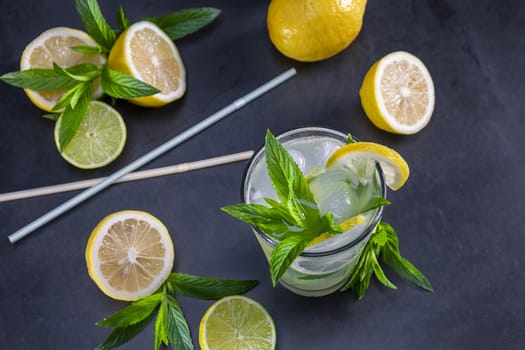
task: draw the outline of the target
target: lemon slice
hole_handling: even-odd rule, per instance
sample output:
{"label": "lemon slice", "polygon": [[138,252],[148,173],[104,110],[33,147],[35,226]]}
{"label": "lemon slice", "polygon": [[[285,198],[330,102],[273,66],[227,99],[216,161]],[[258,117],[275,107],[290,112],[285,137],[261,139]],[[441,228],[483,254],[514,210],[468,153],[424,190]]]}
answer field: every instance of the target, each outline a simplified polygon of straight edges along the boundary
{"label": "lemon slice", "polygon": [[[53,62],[62,67],[69,67],[84,63],[90,63],[98,65],[104,64],[106,60],[104,56],[99,54],[85,54],[75,51],[70,47],[79,46],[92,46],[97,47],[98,45],[89,35],[82,31],[66,27],[57,27],[45,31],[27,45],[22,54],[20,65],[21,70],[37,68],[49,69],[53,68]],[[40,92],[24,89],[32,103],[44,111],[51,112],[53,107],[63,95],[65,91],[47,92]],[[95,80],[94,98],[98,98],[102,96],[103,92],[99,81]]]}
{"label": "lemon slice", "polygon": [[[86,169],[98,168],[107,165],[118,157],[121,153],[124,147],[127,135],[124,121],[119,113],[113,108],[107,104],[99,101],[91,101],[88,110],[87,114],[79,128],[66,148],[61,154],[63,158],[71,164],[79,168]],[[59,130],[62,122],[62,117],[60,117],[55,126],[54,134],[55,142],[58,149],[60,142]]]}
{"label": "lemon slice", "polygon": [[384,174],[385,179],[387,186],[393,190],[397,190],[403,186],[409,176],[409,168],[407,163],[399,153],[392,149],[376,143],[368,142],[356,142],[344,146],[338,149],[331,154],[326,163],[326,168],[331,168],[339,166],[353,167],[354,162],[366,161],[370,160],[379,162]]}
{"label": "lemon slice", "polygon": [[172,241],[167,229],[157,218],[146,212],[130,210],[126,210],[107,215],[93,230],[87,244],[85,253],[88,271],[91,278],[104,293],[112,298],[120,300],[136,300],[144,297],[156,291],[168,277],[173,267],[174,254]]}
{"label": "lemon slice", "polygon": [[205,313],[200,323],[199,332],[199,343],[202,350],[221,350],[242,349],[265,350],[275,349],[276,343],[276,332],[273,320],[264,307],[259,303],[249,298],[242,296],[229,296],[221,299],[214,303]]}
{"label": "lemon slice", "polygon": [[147,21],[141,21],[132,25],[120,35],[109,54],[108,63],[109,68],[122,72],[147,83],[162,91],[154,95],[132,99],[128,101],[146,107],[159,107],[179,99],[186,91],[185,69],[182,60],[174,43],[157,25]]}
{"label": "lemon slice", "polygon": [[430,74],[424,64],[415,56],[407,52],[399,51],[385,56],[373,65],[365,76],[360,92],[362,106],[368,118],[379,128],[393,133],[404,134],[414,134],[421,130],[429,123],[434,109],[435,99],[433,82]]}

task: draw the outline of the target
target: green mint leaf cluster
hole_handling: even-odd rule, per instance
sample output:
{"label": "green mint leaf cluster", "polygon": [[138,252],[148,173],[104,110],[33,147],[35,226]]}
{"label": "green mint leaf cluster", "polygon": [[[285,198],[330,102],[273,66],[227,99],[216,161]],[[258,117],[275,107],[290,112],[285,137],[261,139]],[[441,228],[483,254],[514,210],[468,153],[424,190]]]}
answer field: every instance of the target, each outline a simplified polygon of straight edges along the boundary
{"label": "green mint leaf cluster", "polygon": [[[270,260],[270,275],[274,287],[292,263],[304,250],[313,239],[324,233],[338,234],[343,232],[340,226],[335,224],[332,213],[321,214],[308,184],[301,170],[288,152],[276,139],[271,132],[267,130],[265,142],[266,163],[269,176],[279,201],[268,198],[265,198],[267,205],[255,204],[238,204],[225,207],[221,209],[236,218],[258,228],[278,242],[271,253]],[[368,211],[389,203],[384,198],[379,198],[365,207],[363,211]]]}
{"label": "green mint leaf cluster", "polygon": [[213,300],[227,296],[245,293],[257,285],[259,281],[253,280],[226,280],[178,273],[173,272],[158,292],[135,302],[107,318],[97,323],[98,326],[114,328],[113,332],[95,349],[100,350],[109,350],[121,345],[132,339],[155,318],[155,339],[154,348],[158,349],[162,344],[167,345],[171,344],[174,349],[192,350],[194,347],[189,328],[182,309],[176,298],[177,295],[181,295],[206,300]]}
{"label": "green mint leaf cluster", "polygon": [[99,78],[104,91],[113,98],[122,98],[126,99],[151,95],[160,91],[156,88],[130,76],[110,69],[105,65],[98,67],[93,64],[81,64],[66,68],[54,64],[53,69],[34,69],[3,74],[0,79],[18,87],[40,91],[54,91],[67,90],[52,110],[60,114],[55,119],[62,118],[59,131],[60,146],[59,151],[63,151],[67,146],[83,121],[88,109],[89,103],[92,99],[94,81]]}
{"label": "green mint leaf cluster", "polygon": [[[105,65],[82,64],[72,67],[61,67],[54,63],[53,69],[36,69],[7,73],[0,76],[0,80],[16,87],[38,91],[65,91],[64,95],[53,108],[54,112],[61,113],[57,116],[45,115],[46,118],[54,120],[62,119],[59,132],[60,138],[59,151],[63,152],[75,134],[87,113],[89,101],[93,98],[93,82],[100,77],[102,89],[108,95],[113,98],[127,99],[153,95],[161,90],[125,74],[110,69]],[[114,30],[104,17],[97,0],[75,0],[76,10],[87,32],[99,46],[73,46],[72,50],[86,54],[109,54],[118,36],[130,26],[130,22],[124,13],[123,7],[119,7],[117,14],[118,30]],[[220,10],[212,8],[194,8],[175,12],[165,16],[146,19],[156,24],[167,33],[172,40],[179,39],[200,29],[210,23],[220,14]]]}
{"label": "green mint leaf cluster", "polygon": [[343,291],[350,289],[355,297],[359,300],[363,298],[369,285],[372,274],[384,285],[395,290],[396,287],[386,276],[379,263],[379,258],[398,274],[405,279],[428,291],[433,291],[432,286],[425,276],[412,264],[400,255],[399,248],[398,238],[396,233],[392,226],[384,222],[380,222],[375,230],[372,234],[364,249],[355,265],[349,280],[341,289]]}

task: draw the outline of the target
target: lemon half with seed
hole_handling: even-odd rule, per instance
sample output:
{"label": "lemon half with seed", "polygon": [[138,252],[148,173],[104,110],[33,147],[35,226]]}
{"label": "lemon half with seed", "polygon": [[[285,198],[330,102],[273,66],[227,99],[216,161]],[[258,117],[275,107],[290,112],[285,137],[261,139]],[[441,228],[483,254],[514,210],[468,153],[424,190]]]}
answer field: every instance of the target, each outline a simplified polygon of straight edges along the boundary
{"label": "lemon half with seed", "polygon": [[[61,152],[61,156],[71,164],[78,168],[87,169],[99,168],[108,164],[117,158],[121,153],[125,145],[127,135],[125,123],[121,115],[113,108],[107,104],[99,101],[91,101],[86,115],[79,128],[65,149]],[[54,134],[55,142],[58,149],[60,142],[60,129],[62,122],[62,117],[60,117],[55,126]]]}
{"label": "lemon half with seed", "polygon": [[[45,69],[53,69],[53,62],[62,67],[69,67],[84,63],[91,63],[97,65],[105,64],[106,60],[104,56],[100,54],[89,54],[79,53],[71,48],[75,46],[90,46],[97,47],[98,45],[89,35],[82,31],[66,27],[56,27],[45,31],[27,45],[22,54],[20,65],[21,70],[25,70],[38,68]],[[26,94],[35,105],[44,111],[51,112],[53,107],[65,93],[64,91],[41,92],[25,89]],[[95,89],[94,98],[98,98],[102,96],[103,92],[99,80],[95,80],[94,85]]]}
{"label": "lemon half with seed", "polygon": [[331,154],[326,163],[328,169],[340,166],[352,166],[352,162],[362,159],[377,161],[380,165],[384,175],[387,186],[393,190],[397,190],[402,187],[407,180],[410,172],[408,164],[400,154],[391,148],[372,142],[354,142],[338,149]]}
{"label": "lemon half with seed", "polygon": [[182,97],[186,89],[185,67],[178,51],[172,40],[156,25],[147,21],[141,21],[132,25],[118,37],[109,55],[108,62],[108,67],[129,75],[153,86],[161,91],[155,95],[130,99],[130,102],[147,107],[159,107],[174,101]]}
{"label": "lemon half with seed", "polygon": [[85,253],[86,261],[89,275],[97,285],[104,293],[112,298],[120,300],[137,300],[151,294],[157,290],[168,277],[172,270],[174,258],[173,244],[169,232],[161,221],[150,214],[142,211],[126,210],[107,215],[93,230],[88,241]]}
{"label": "lemon half with seed", "polygon": [[200,323],[199,332],[199,343],[202,350],[225,350],[240,349],[267,350],[275,349],[276,343],[276,331],[274,323],[270,315],[262,305],[254,300],[246,297],[237,295],[223,298],[216,302],[207,310]]}
{"label": "lemon half with seed", "polygon": [[398,51],[385,56],[373,65],[367,73],[360,90],[361,104],[368,118],[379,128],[389,132],[400,134],[413,134],[418,132],[429,123],[434,109],[435,99],[433,81],[429,72],[421,60],[408,52]]}

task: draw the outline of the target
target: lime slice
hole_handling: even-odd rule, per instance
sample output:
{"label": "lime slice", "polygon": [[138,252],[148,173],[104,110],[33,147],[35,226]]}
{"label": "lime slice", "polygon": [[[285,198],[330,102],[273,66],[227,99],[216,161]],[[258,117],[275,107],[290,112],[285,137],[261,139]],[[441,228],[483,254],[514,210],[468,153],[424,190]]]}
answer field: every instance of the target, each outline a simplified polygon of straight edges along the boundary
{"label": "lime slice", "polygon": [[327,168],[342,169],[346,168],[353,169],[359,168],[364,169],[367,173],[370,166],[366,167],[358,166],[364,162],[368,162],[369,165],[378,162],[382,168],[387,186],[393,190],[397,190],[402,187],[409,177],[409,168],[407,163],[399,153],[392,149],[376,143],[368,142],[356,142],[344,146],[334,151],[325,164]]}
{"label": "lime slice", "polygon": [[[87,114],[79,128],[66,148],[61,154],[64,159],[76,167],[84,169],[89,169],[98,168],[107,165],[118,157],[121,153],[124,147],[126,139],[126,129],[125,124],[120,114],[113,108],[107,104],[99,101],[91,101],[88,110]],[[59,118],[56,124],[54,132],[55,143],[58,149],[59,141],[59,129],[63,118]]]}
{"label": "lime slice", "polygon": [[243,349],[266,350],[275,349],[276,343],[276,332],[273,320],[269,314],[262,305],[252,299],[242,296],[229,296],[221,299],[214,303],[206,312],[201,321],[199,331],[199,343],[202,350],[220,350]]}

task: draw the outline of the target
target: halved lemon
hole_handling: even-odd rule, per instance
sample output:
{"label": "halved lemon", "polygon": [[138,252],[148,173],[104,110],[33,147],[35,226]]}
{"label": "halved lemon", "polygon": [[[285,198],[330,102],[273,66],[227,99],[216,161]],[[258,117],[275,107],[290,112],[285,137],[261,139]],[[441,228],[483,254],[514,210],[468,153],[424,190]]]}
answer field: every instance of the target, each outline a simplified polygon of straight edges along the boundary
{"label": "halved lemon", "polygon": [[368,118],[379,128],[393,133],[404,134],[414,134],[424,128],[430,121],[434,108],[435,100],[433,80],[428,70],[420,59],[408,52],[398,51],[387,55],[374,64],[367,73],[360,90],[361,104]]}
{"label": "halved lemon", "polygon": [[[92,169],[104,166],[116,159],[121,153],[125,145],[127,135],[125,123],[121,115],[113,108],[107,104],[99,101],[91,101],[86,115],[82,123],[66,148],[61,152],[61,156],[68,162],[76,167],[84,169]],[[60,117],[55,125],[54,134],[55,142],[58,149],[60,142],[59,130],[62,122],[62,117]]]}
{"label": "halved lemon", "polygon": [[206,312],[201,320],[199,330],[199,343],[202,350],[226,350],[239,349],[270,350],[275,349],[276,343],[276,331],[274,323],[270,315],[262,305],[254,300],[244,296],[237,295],[223,298],[214,303]]}
{"label": "halved lemon", "polygon": [[126,210],[107,215],[95,228],[90,235],[85,253],[88,272],[91,278],[104,293],[112,298],[120,300],[136,300],[151,294],[157,290],[168,277],[172,270],[174,259],[174,253],[172,240],[168,231],[162,222],[150,214],[142,211]]}
{"label": "halved lemon", "polygon": [[354,142],[338,149],[331,154],[326,163],[326,168],[333,168],[339,166],[354,167],[354,162],[369,161],[377,161],[382,168],[387,186],[393,190],[397,190],[402,187],[409,177],[409,166],[402,156],[394,150],[388,147],[376,143],[368,142]]}
{"label": "halved lemon", "polygon": [[[66,27],[56,27],[45,31],[26,46],[21,57],[20,68],[22,70],[37,68],[49,69],[53,68],[53,62],[62,67],[69,67],[84,63],[91,63],[97,65],[105,64],[106,60],[104,56],[99,54],[82,54],[70,48],[76,46],[99,46],[87,33],[79,30]],[[26,94],[35,105],[44,111],[51,112],[53,107],[65,93],[64,91],[48,92],[41,92],[25,89]],[[98,80],[95,80],[94,98],[102,97],[103,91]]]}
{"label": "halved lemon", "polygon": [[147,21],[141,21],[132,25],[119,36],[110,53],[108,60],[108,67],[126,74],[152,85],[161,91],[155,95],[131,99],[128,101],[146,107],[159,107],[179,99],[185,93],[186,87],[185,69],[179,53],[173,41],[156,25]]}

